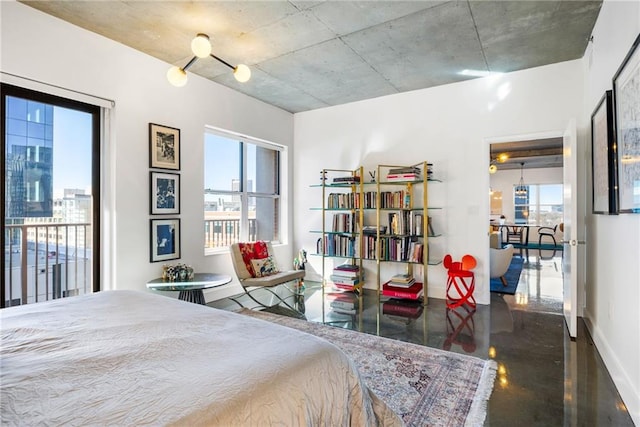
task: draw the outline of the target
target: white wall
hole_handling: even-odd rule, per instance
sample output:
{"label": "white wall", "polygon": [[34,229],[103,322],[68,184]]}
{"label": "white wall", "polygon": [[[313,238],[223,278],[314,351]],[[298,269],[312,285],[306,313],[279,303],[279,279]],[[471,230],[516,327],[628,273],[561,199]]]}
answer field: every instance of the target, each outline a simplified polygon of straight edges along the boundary
{"label": "white wall", "polygon": [[[587,269],[585,319],[596,344],[636,425],[640,425],[640,310],[640,215],[592,215],[589,204],[587,221],[590,230],[587,240]],[[585,84],[585,102],[583,116],[588,118],[606,90],[612,89],[612,78],[640,31],[640,2],[615,1],[605,0],[593,31],[593,40],[585,54],[584,62]]]}
{"label": "white wall", "polygon": [[[168,64],[95,34],[69,24],[13,1],[1,1],[1,71],[68,89],[114,100],[111,146],[104,153],[106,157],[111,156],[110,178],[103,199],[112,201],[103,214],[104,221],[112,220],[112,234],[105,237],[104,250],[113,253],[112,271],[105,272],[110,279],[102,288],[144,289],[147,281],[160,275],[162,263],[149,263],[149,169],[148,124],[152,122],[181,129],[181,172],[182,198],[181,203],[182,259],[174,261],[193,265],[196,271],[210,271],[234,275],[228,254],[204,257],[203,214],[203,135],[206,124],[282,144],[291,148],[293,140],[293,115],[190,73],[188,85],[182,88],[172,87],[165,78]],[[290,245],[278,248],[278,257],[292,259]],[[291,217],[290,207],[284,214],[285,219]],[[284,235],[291,236],[289,226]],[[9,79],[6,73],[2,75],[5,82]],[[191,49],[185,45],[185,56]]]}
{"label": "white wall", "polygon": [[[457,259],[468,252],[478,258],[475,295],[479,303],[489,303],[488,255],[489,181],[489,141],[512,135],[554,133],[561,135],[571,118],[580,120],[583,88],[581,61],[572,61],[519,72],[416,91],[302,113],[295,114],[294,199],[294,234],[296,247],[304,247],[310,252],[315,252],[315,236],[307,231],[319,227],[319,216],[309,212],[309,207],[320,206],[320,191],[308,187],[317,182],[320,168],[354,168],[362,164],[367,171],[379,164],[411,164],[424,160],[434,163],[435,176],[445,182],[430,186],[430,204],[444,207],[439,222],[444,235],[438,242],[441,254],[450,253]],[[429,267],[429,296],[444,298],[446,279],[445,269],[441,266]],[[311,257],[311,270],[319,270],[319,258]],[[366,287],[374,287],[375,283],[368,282]],[[376,267],[368,264],[371,271]]]}

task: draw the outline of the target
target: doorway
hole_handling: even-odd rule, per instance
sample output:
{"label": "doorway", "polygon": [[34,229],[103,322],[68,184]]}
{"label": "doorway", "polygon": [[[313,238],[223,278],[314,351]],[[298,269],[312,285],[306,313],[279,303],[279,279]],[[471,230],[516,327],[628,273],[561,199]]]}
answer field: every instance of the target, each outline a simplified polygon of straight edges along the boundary
{"label": "doorway", "polygon": [[[555,134],[533,135],[490,141],[489,148],[490,224],[514,224],[514,227],[499,227],[501,244],[511,243],[515,246],[514,256],[521,259],[521,268],[513,294],[504,294],[504,300],[514,309],[562,314],[563,291],[562,272],[562,233],[557,226],[553,233],[553,239],[547,236],[539,237],[540,226],[552,228],[562,222],[564,208],[563,203],[563,140],[561,132]],[[515,274],[510,272],[511,281]]]}
{"label": "doorway", "polygon": [[1,261],[4,275],[0,289],[0,307],[20,305],[94,292],[100,290],[100,107],[2,83],[0,104],[2,131],[2,152],[0,164],[3,170],[1,188],[3,202],[0,208],[3,216]]}

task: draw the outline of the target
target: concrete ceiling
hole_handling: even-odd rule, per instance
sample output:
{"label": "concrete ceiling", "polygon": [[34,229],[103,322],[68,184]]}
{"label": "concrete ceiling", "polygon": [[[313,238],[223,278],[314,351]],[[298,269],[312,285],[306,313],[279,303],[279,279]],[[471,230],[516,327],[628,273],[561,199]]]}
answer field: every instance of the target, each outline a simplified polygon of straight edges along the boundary
{"label": "concrete ceiling", "polygon": [[[493,143],[490,147],[490,161],[495,163],[498,169],[501,170],[557,167],[563,167],[563,137],[523,141],[499,143]],[[500,155],[505,155],[507,160],[499,160]]]}
{"label": "concrete ceiling", "polygon": [[250,66],[253,77],[246,83],[236,83],[230,69],[211,58],[199,59],[189,71],[291,112],[299,112],[475,78],[459,74],[463,70],[509,72],[582,57],[601,6],[601,1],[321,1],[64,1],[21,1],[25,4],[175,65],[184,66],[191,57],[190,41],[199,31],[211,37],[214,54],[232,64],[244,63]]}

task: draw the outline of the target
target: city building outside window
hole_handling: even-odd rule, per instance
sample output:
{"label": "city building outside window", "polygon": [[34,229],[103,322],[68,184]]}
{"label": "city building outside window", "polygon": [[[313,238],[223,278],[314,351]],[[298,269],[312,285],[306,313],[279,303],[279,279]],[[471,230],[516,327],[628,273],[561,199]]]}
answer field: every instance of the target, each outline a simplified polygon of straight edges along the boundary
{"label": "city building outside window", "polygon": [[515,223],[520,224],[529,224],[539,226],[553,226],[563,221],[563,184],[530,184],[526,186],[527,188],[527,194],[523,196],[516,195],[514,186]]}
{"label": "city building outside window", "polygon": [[2,189],[2,211],[4,218],[1,235],[4,248],[2,259],[4,279],[0,288],[2,307],[25,304],[92,292],[99,289],[98,249],[99,211],[96,207],[99,196],[99,157],[92,154],[99,149],[100,107],[41,93],[2,83],[1,100],[3,126]]}
{"label": "city building outside window", "polygon": [[204,140],[204,207],[205,253],[225,248],[236,242],[247,242],[261,240],[276,242],[280,241],[280,156],[281,146],[247,137],[242,137],[222,131],[206,130]]}

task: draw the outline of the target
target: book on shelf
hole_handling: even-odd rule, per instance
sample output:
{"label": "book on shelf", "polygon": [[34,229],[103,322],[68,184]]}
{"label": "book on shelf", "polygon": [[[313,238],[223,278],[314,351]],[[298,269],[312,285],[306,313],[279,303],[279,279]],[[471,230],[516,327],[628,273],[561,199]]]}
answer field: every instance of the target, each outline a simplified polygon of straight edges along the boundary
{"label": "book on shelf", "polygon": [[421,170],[419,167],[415,166],[409,166],[407,167],[402,167],[390,168],[388,172],[388,174],[396,175],[399,174],[421,174]]}
{"label": "book on shelf", "polygon": [[386,178],[388,182],[389,181],[416,181],[421,180],[421,174],[410,173],[408,174],[388,174]]}
{"label": "book on shelf", "polygon": [[333,284],[334,288],[335,288],[341,291],[352,291],[356,290],[360,288],[360,283],[354,284],[350,284],[338,283],[334,282]]}
{"label": "book on shelf", "polygon": [[407,283],[414,279],[412,275],[403,273],[399,274],[397,274],[393,276],[392,275],[391,282],[396,283]]}
{"label": "book on shelf", "polygon": [[360,183],[360,177],[358,176],[347,176],[345,177],[334,177],[332,181],[333,183],[338,184],[351,184]]}
{"label": "book on shelf", "polygon": [[414,285],[415,283],[415,279],[413,279],[410,281],[405,283],[401,282],[395,282],[389,281],[390,286],[400,288],[407,289]]}
{"label": "book on shelf", "polygon": [[415,213],[413,216],[412,229],[412,233],[413,235],[422,236],[423,234],[424,226],[424,222],[423,220],[424,218],[422,213]]}
{"label": "book on shelf", "polygon": [[415,283],[415,279],[411,275],[405,274],[397,274],[392,277],[388,282],[391,286],[403,288],[409,288]]}
{"label": "book on shelf", "polygon": [[331,281],[335,283],[339,283],[343,284],[354,285],[358,284],[360,280],[359,275],[351,276],[345,276],[333,274],[331,274],[330,277]]}
{"label": "book on shelf", "polygon": [[[378,231],[378,227],[374,226],[364,226],[362,230],[363,234],[369,234],[376,235]],[[387,230],[387,226],[381,225],[379,227],[380,234],[385,234]]]}
{"label": "book on shelf", "polygon": [[360,277],[360,269],[358,265],[348,264],[340,264],[342,265],[335,266],[333,270],[333,275],[343,278],[356,278]]}
{"label": "book on shelf", "polygon": [[422,283],[416,281],[411,287],[407,288],[398,287],[394,286],[388,282],[383,284],[382,290],[382,294],[394,298],[400,298],[407,299],[416,300],[422,297],[424,293]]}
{"label": "book on shelf", "polygon": [[411,242],[409,246],[409,262],[416,263],[422,263],[423,259],[423,250],[424,246],[423,243],[417,242]]}
{"label": "book on shelf", "polygon": [[420,302],[416,301],[410,301],[398,299],[391,299],[384,302],[383,305],[383,314],[414,319],[420,317],[424,310],[423,306]]}

